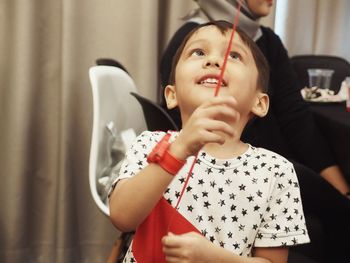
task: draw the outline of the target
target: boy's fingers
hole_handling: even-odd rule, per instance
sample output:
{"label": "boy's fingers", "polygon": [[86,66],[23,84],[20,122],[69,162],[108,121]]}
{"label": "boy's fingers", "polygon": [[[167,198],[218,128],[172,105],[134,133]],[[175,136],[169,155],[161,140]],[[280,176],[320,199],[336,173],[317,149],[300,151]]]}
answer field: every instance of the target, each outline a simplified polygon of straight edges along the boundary
{"label": "boy's fingers", "polygon": [[208,117],[214,118],[217,119],[224,118],[228,118],[234,121],[239,119],[239,112],[238,112],[233,108],[229,107],[225,105],[216,105],[218,106],[210,107],[204,109],[204,114]]}
{"label": "boy's fingers", "polygon": [[176,247],[177,248],[166,246],[163,247],[163,253],[168,257],[166,258],[171,257],[177,257],[181,254],[182,248]]}
{"label": "boy's fingers", "polygon": [[178,258],[179,257],[173,257],[167,256],[166,258],[166,262],[169,263],[176,263],[180,262]]}
{"label": "boy's fingers", "polygon": [[[209,134],[205,134],[205,136],[210,136],[210,134],[213,134],[214,136],[218,136],[218,139],[222,137],[212,132],[221,132],[225,133],[230,136],[233,137],[237,135],[237,131],[235,129],[225,122],[218,120],[208,119],[210,120],[206,120],[206,130],[207,130]],[[207,138],[212,140],[214,138],[209,137]]]}
{"label": "boy's fingers", "polygon": [[178,240],[177,236],[171,233],[170,236],[168,233],[168,235],[163,237],[162,240],[162,244],[167,247],[178,247]]}
{"label": "boy's fingers", "polygon": [[215,97],[211,98],[202,104],[203,107],[208,107],[223,104],[227,104],[229,106],[233,107],[237,106],[237,102],[235,98],[231,96],[226,96],[228,97]]}

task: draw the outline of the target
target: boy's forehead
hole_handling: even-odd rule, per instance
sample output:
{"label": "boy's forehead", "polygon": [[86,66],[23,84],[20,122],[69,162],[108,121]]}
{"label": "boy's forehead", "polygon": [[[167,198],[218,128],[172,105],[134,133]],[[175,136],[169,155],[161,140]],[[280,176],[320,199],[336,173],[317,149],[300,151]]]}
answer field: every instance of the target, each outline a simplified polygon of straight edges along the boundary
{"label": "boy's forehead", "polygon": [[[219,41],[219,38],[217,38],[217,35],[220,35],[225,38],[225,41],[229,42],[230,35],[232,31],[231,27],[224,30],[224,31],[219,29],[217,26],[213,25],[207,25],[209,26],[202,27],[195,31],[188,40],[186,44],[186,46],[193,43],[194,42],[202,42]],[[244,41],[243,41],[238,33],[236,33],[234,38],[233,41],[233,45],[238,43],[246,49],[250,50],[249,49]]]}
{"label": "boy's forehead", "polygon": [[189,40],[190,40],[193,38],[204,37],[214,33],[215,34],[219,34],[225,37],[229,36],[232,30],[233,29],[228,28],[224,30],[225,31],[219,29],[217,26],[213,25],[209,25],[207,26],[201,27],[196,30],[192,35]]}

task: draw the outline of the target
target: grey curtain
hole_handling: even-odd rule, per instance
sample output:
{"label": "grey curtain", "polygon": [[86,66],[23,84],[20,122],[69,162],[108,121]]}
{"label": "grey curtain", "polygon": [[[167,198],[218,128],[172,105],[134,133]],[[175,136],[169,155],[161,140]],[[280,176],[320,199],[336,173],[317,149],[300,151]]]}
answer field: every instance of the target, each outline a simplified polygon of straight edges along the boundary
{"label": "grey curtain", "polygon": [[335,0],[331,1],[325,0],[285,0],[283,1],[277,1],[275,28],[276,33],[280,35],[288,50],[291,55],[306,54],[320,54],[340,56],[350,61],[350,47],[349,49],[350,37],[349,31],[350,23],[350,1],[346,0]]}
{"label": "grey curtain", "polygon": [[88,72],[89,67],[95,64],[95,58],[108,57],[119,60],[130,72],[135,80],[141,94],[155,100],[157,95],[157,76],[158,60],[162,50],[168,39],[181,22],[179,18],[190,9],[192,2],[187,0],[145,0],[141,1],[103,0],[0,0],[0,197],[0,262],[5,263],[29,262],[34,263],[105,262],[114,242],[119,234],[106,217],[98,209],[91,197],[88,180],[88,165],[92,118],[92,100]]}

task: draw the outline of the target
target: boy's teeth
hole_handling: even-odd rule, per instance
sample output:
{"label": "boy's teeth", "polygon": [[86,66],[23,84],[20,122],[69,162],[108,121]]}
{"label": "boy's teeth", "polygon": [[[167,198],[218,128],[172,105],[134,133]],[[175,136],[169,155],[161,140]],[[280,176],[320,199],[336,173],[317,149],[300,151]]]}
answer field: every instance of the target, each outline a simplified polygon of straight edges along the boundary
{"label": "boy's teeth", "polygon": [[[216,84],[218,83],[218,79],[214,78],[208,78],[203,80],[202,79],[201,84],[209,83],[207,84]],[[222,86],[226,85],[222,82],[221,85]]]}
{"label": "boy's teeth", "polygon": [[218,80],[214,78],[209,78],[202,81],[202,84],[206,83],[215,84],[219,83],[218,82]]}

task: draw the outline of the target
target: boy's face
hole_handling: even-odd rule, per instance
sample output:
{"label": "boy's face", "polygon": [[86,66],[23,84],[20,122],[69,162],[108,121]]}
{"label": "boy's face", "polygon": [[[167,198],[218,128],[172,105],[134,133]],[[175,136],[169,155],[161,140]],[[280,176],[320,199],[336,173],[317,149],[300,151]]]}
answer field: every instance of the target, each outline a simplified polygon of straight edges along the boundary
{"label": "boy's face", "polygon": [[[175,82],[174,86],[169,86],[174,92],[176,105],[173,104],[169,107],[179,106],[181,113],[182,121],[185,122],[196,108],[209,98],[214,96],[214,92],[218,81],[229,41],[231,30],[223,34],[216,26],[211,25],[205,27],[199,28],[189,39],[182,52],[175,70]],[[232,44],[230,56],[228,58],[222,84],[219,91],[219,96],[234,96],[238,103],[238,110],[242,116],[249,116],[257,97],[261,93],[257,88],[257,82],[258,72],[252,55],[250,50],[242,41],[238,33],[236,33]],[[166,97],[170,96],[166,93]]]}

